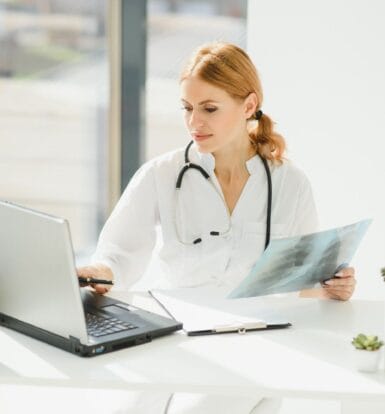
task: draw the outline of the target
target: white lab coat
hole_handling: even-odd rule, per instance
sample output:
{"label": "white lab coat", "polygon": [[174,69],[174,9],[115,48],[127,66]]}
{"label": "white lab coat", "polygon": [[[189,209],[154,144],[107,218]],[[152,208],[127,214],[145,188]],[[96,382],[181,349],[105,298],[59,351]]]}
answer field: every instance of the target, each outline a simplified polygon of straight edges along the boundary
{"label": "white lab coat", "polygon": [[[128,287],[137,281],[145,271],[156,241],[156,226],[160,225],[162,239],[159,256],[163,271],[156,282],[156,287],[190,287],[206,285],[234,288],[248,273],[264,249],[266,228],[267,180],[262,161],[257,155],[246,162],[250,176],[230,217],[219,183],[214,173],[215,159],[212,154],[199,153],[194,145],[190,149],[190,161],[201,165],[211,176],[207,181],[198,171],[190,169],[184,176],[178,204],[175,187],[178,174],[184,163],[184,148],[165,154],[146,163],[136,172],[102,230],[93,261],[104,263],[112,269],[117,287]],[[271,238],[298,235],[316,231],[318,227],[317,215],[310,184],[303,172],[287,160],[281,165],[270,165],[272,180],[272,203]],[[209,236],[211,230],[224,232],[231,221],[231,231],[225,236]],[[190,242],[200,236],[203,242],[186,246],[181,241]]]}

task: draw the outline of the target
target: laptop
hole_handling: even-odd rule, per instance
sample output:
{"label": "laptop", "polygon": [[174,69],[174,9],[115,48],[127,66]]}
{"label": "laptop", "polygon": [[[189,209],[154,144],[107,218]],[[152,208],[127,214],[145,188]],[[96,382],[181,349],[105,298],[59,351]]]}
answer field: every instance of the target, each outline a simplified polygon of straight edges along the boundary
{"label": "laptop", "polygon": [[7,327],[80,356],[93,356],[148,342],[153,339],[182,329],[182,324],[174,320],[143,310],[121,301],[95,293],[88,288],[79,287],[75,266],[73,250],[68,222],[64,219],[56,217],[8,202],[0,201],[0,325]]}

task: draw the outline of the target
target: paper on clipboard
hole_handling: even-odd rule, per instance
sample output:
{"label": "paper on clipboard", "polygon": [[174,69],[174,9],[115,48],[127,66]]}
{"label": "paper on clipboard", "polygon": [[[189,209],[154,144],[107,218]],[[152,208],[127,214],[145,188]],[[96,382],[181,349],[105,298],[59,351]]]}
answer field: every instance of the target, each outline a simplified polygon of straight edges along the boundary
{"label": "paper on clipboard", "polygon": [[[236,332],[243,333],[249,330],[284,328],[291,325],[284,319],[265,314],[261,318],[251,314],[245,302],[236,304],[234,301],[225,299],[218,294],[218,289],[202,288],[181,288],[183,289],[163,290],[151,290],[150,293],[170,316],[177,320],[182,322],[184,331],[189,335],[199,335],[230,332]],[[254,307],[249,305],[250,309]]]}

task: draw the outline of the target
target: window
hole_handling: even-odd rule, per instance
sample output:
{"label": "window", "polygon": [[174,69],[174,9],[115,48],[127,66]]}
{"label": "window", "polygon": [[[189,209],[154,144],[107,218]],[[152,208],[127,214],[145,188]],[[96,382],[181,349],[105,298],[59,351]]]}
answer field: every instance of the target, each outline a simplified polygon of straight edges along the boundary
{"label": "window", "polygon": [[0,1],[0,138],[1,142],[0,163],[0,198],[66,218],[70,223],[75,251],[79,254],[92,249],[96,242],[99,231],[107,216],[107,119],[109,84],[106,32],[106,2],[102,0],[94,1],[56,0],[37,1],[26,0]]}
{"label": "window", "polygon": [[194,49],[203,43],[218,40],[231,42],[245,48],[246,44],[246,19],[247,1],[243,0],[234,1],[216,0],[197,1],[193,0],[148,0],[148,44],[147,48],[148,64],[146,88],[147,93],[146,128],[147,133],[146,148],[146,158],[150,159],[164,152],[186,145],[189,141],[189,137],[184,127],[179,95],[178,77],[184,63]]}

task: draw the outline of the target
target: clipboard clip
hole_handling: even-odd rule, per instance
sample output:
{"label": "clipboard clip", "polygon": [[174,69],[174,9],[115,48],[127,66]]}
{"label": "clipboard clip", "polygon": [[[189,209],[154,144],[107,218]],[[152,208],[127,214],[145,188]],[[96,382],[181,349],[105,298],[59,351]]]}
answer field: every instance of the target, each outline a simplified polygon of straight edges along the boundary
{"label": "clipboard clip", "polygon": [[218,325],[212,330],[217,333],[226,332],[237,332],[240,334],[244,334],[249,330],[263,329],[267,327],[266,323],[262,322],[263,321],[260,321],[256,322],[247,322],[239,324],[234,324]]}

